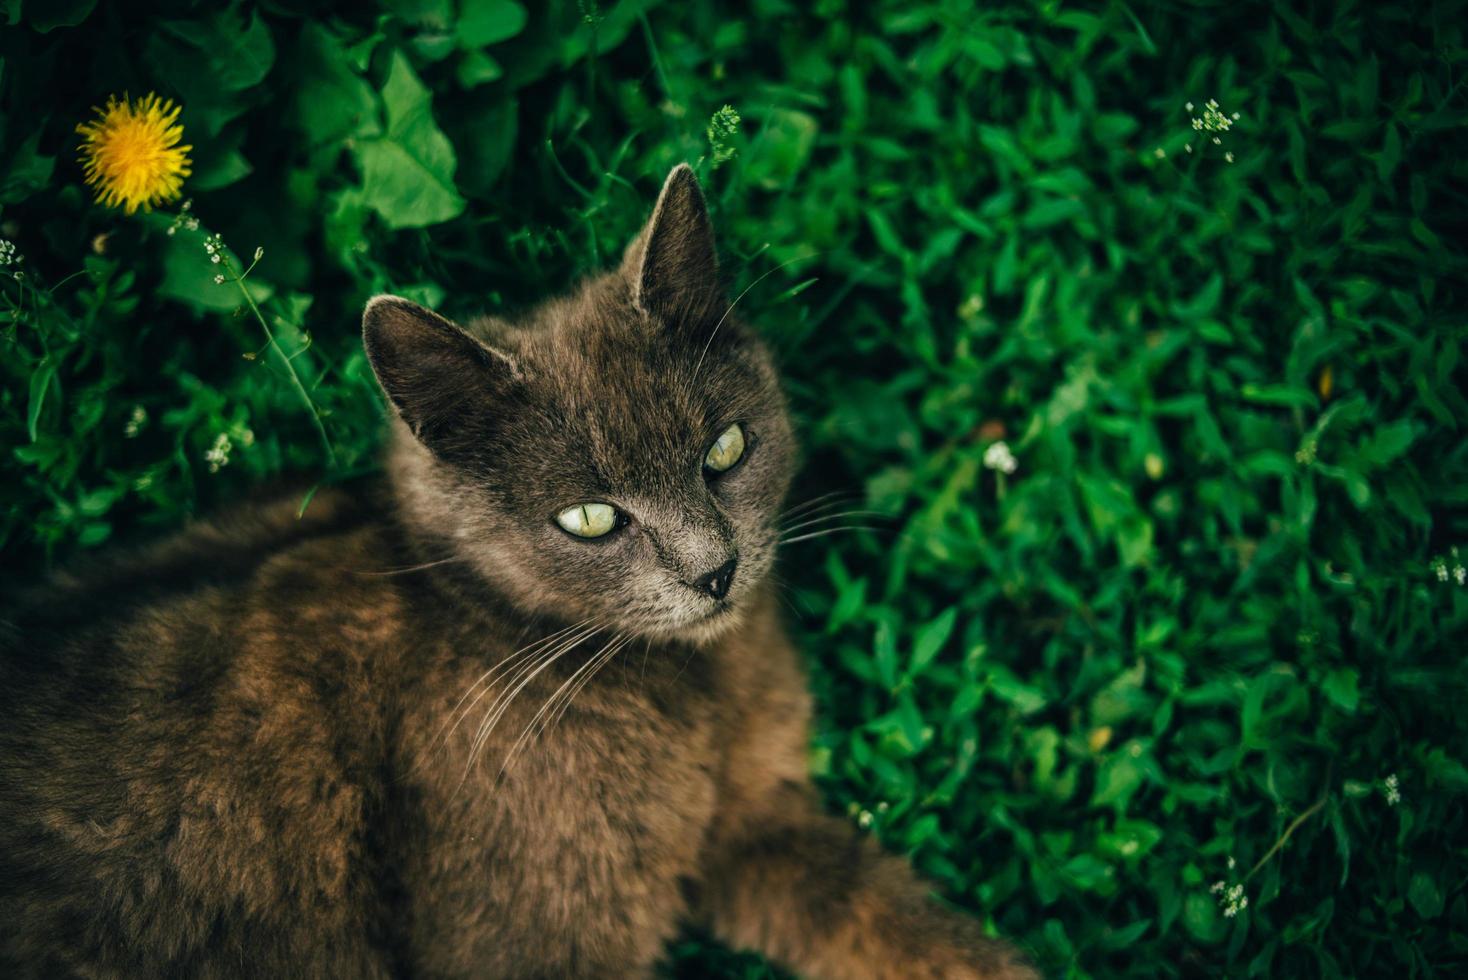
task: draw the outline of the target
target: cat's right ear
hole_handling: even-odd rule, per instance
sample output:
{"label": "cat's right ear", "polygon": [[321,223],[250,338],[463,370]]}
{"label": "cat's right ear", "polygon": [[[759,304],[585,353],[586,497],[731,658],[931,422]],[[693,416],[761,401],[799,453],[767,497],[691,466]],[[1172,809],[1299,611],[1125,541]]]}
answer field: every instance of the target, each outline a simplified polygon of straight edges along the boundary
{"label": "cat's right ear", "polygon": [[363,342],[368,361],[389,400],[417,438],[431,449],[445,449],[456,433],[468,435],[466,423],[474,416],[490,412],[494,399],[520,376],[510,355],[492,349],[450,321],[410,301],[391,295],[380,295],[367,302],[363,319]]}

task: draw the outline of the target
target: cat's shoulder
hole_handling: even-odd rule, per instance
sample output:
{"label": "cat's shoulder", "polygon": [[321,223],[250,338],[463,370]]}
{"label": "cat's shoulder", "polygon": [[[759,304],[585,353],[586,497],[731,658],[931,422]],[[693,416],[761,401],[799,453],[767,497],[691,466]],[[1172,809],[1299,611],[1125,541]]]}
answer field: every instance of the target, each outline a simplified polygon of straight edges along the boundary
{"label": "cat's shoulder", "polygon": [[16,684],[59,673],[95,676],[99,682],[134,661],[129,648],[148,648],[151,659],[172,649],[213,650],[227,657],[240,618],[275,619],[318,596],[341,595],[349,585],[363,591],[362,604],[381,606],[382,579],[363,573],[394,564],[398,543],[379,484],[361,481],[307,495],[306,487],[265,494],[193,523],[164,539],[140,547],[81,557],[66,569],[0,599],[0,672]]}

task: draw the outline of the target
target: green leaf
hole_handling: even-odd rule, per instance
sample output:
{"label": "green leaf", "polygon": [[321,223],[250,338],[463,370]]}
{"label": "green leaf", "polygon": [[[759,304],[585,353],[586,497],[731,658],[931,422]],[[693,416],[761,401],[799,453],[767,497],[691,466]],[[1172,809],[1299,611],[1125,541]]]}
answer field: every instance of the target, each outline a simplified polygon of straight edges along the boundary
{"label": "green leaf", "polygon": [[39,32],[44,34],[61,27],[72,27],[80,24],[90,15],[97,4],[97,0],[45,0],[41,3],[36,0],[26,0],[21,7],[25,19],[29,25]]}
{"label": "green leaf", "polygon": [[1392,462],[1404,454],[1415,440],[1417,430],[1411,420],[1399,420],[1376,430],[1371,437],[1362,444],[1358,453],[1361,460],[1373,468],[1380,468]]}
{"label": "green leaf", "polygon": [[[196,309],[214,312],[227,312],[239,308],[244,302],[238,285],[228,282],[219,285],[213,281],[220,267],[210,262],[202,244],[208,229],[192,231],[180,230],[173,236],[167,238],[162,257],[163,277],[157,288],[159,295],[181,302]],[[257,303],[264,302],[275,291],[270,283],[257,277],[258,273],[246,280],[246,286]],[[155,226],[167,225],[167,220],[161,214],[154,217]],[[236,269],[242,268],[237,257],[230,251],[230,257]]]}
{"label": "green leaf", "polygon": [[956,622],[957,611],[956,607],[950,607],[931,621],[921,627],[915,635],[909,669],[910,674],[920,674],[936,657],[952,633]]}
{"label": "green leaf", "polygon": [[516,36],[524,29],[527,20],[524,6],[512,0],[462,0],[456,31],[459,44],[466,48],[477,48],[503,41]]}
{"label": "green leaf", "polygon": [[309,23],[302,29],[295,64],[301,75],[292,108],[292,120],[312,146],[352,136],[365,137],[381,134],[377,96],[365,78],[356,71],[337,37],[318,25]]}
{"label": "green leaf", "polygon": [[751,139],[745,159],[746,173],[753,182],[769,190],[787,186],[804,167],[814,147],[819,129],[818,121],[810,114],[794,109],[778,108],[768,113],[755,137]]}
{"label": "green leaf", "polygon": [[[32,373],[29,380],[29,395],[27,417],[27,431],[31,441],[35,442],[38,437],[38,424],[48,394],[56,387],[57,365],[54,359],[48,356],[42,360]],[[57,392],[59,398],[59,388]]]}
{"label": "green leaf", "polygon": [[418,79],[401,51],[393,53],[389,75],[381,92],[388,123],[383,138],[359,142],[355,148],[363,170],[363,190],[366,202],[393,228],[423,227],[452,219],[464,211],[465,201],[459,194],[453,180],[457,160],[452,145],[432,119],[430,94]]}
{"label": "green leaf", "polygon": [[56,157],[39,153],[39,145],[43,129],[39,127],[17,149],[10,159],[8,165],[0,176],[0,205],[22,202],[46,186],[52,175]]}
{"label": "green leaf", "polygon": [[504,73],[501,64],[489,55],[479,51],[468,51],[459,60],[455,70],[455,76],[461,86],[466,89],[471,89],[483,84],[499,79]]}
{"label": "green leaf", "polygon": [[1128,753],[1117,753],[1103,763],[1097,773],[1095,790],[1091,802],[1093,806],[1116,806],[1118,810],[1125,810],[1128,802],[1145,781],[1146,773],[1135,758]]}
{"label": "green leaf", "polygon": [[1444,905],[1443,894],[1435,877],[1427,872],[1419,871],[1413,874],[1408,887],[1408,898],[1418,915],[1425,919],[1435,919],[1442,913]]}
{"label": "green leaf", "polygon": [[1358,673],[1355,669],[1343,668],[1331,672],[1322,684],[1322,689],[1331,702],[1347,713],[1354,713],[1359,705]]}
{"label": "green leaf", "polygon": [[[275,47],[271,32],[257,12],[252,12],[247,23],[236,4],[198,20],[163,21],[160,25],[161,34],[195,51],[207,60],[209,82],[229,92],[241,91],[258,85],[270,71],[275,59]],[[187,93],[191,88],[185,84],[180,90]]]}
{"label": "green leaf", "polygon": [[519,122],[519,103],[514,97],[494,96],[488,90],[459,99],[451,115],[443,119],[446,132],[450,135],[459,157],[456,180],[461,193],[474,197],[489,197],[497,187],[515,149]]}

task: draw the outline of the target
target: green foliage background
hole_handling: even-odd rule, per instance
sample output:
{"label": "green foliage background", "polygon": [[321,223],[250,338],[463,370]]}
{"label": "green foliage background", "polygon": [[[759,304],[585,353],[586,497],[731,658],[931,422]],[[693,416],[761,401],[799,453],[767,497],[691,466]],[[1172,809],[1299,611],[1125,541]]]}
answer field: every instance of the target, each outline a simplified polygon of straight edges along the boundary
{"label": "green foliage background", "polygon": [[[697,161],[716,212],[732,285],[781,354],[810,458],[796,499],[836,490],[884,516],[875,527],[794,544],[784,567],[822,710],[813,759],[831,803],[912,859],[948,898],[1027,944],[1052,976],[1460,974],[1468,965],[1466,589],[1453,575],[1468,555],[1468,449],[1462,356],[1468,313],[1468,13],[1462,3],[882,2],[523,4],[505,0],[220,3],[0,1],[0,232],[26,259],[0,270],[0,541],[8,586],[104,543],[153,535],[283,472],[333,479],[374,466],[381,409],[357,342],[362,301],[390,289],[458,315],[529,303],[610,260],[643,218],[668,167]],[[173,213],[129,216],[92,205],[75,160],[73,127],[112,92],[177,99],[196,165],[186,189],[202,228],[166,235]],[[201,241],[212,231],[242,256],[265,250],[248,283],[320,411],[337,456],[330,472],[309,415],[271,357],[235,286],[216,286]],[[691,937],[671,951],[672,975],[763,976],[766,967]],[[1210,96],[1242,116],[1217,146],[1190,124]],[[982,462],[1000,437],[1019,462],[1007,477]],[[707,131],[725,103],[743,117],[737,133]],[[216,473],[204,459],[222,432],[234,448]],[[1230,888],[1248,907],[1225,916]]]}

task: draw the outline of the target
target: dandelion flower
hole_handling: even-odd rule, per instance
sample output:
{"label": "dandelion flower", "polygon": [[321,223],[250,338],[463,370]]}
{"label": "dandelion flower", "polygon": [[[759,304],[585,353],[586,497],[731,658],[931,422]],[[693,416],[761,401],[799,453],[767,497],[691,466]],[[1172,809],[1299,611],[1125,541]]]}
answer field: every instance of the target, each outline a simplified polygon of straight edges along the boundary
{"label": "dandelion flower", "polygon": [[96,108],[98,118],[75,128],[84,139],[79,148],[88,183],[96,188],[96,200],[110,207],[122,206],[128,214],[177,199],[184,178],[191,174],[190,145],[178,145],[184,131],[177,121],[181,108],[151,93],[137,102],[110,96],[105,108]]}

